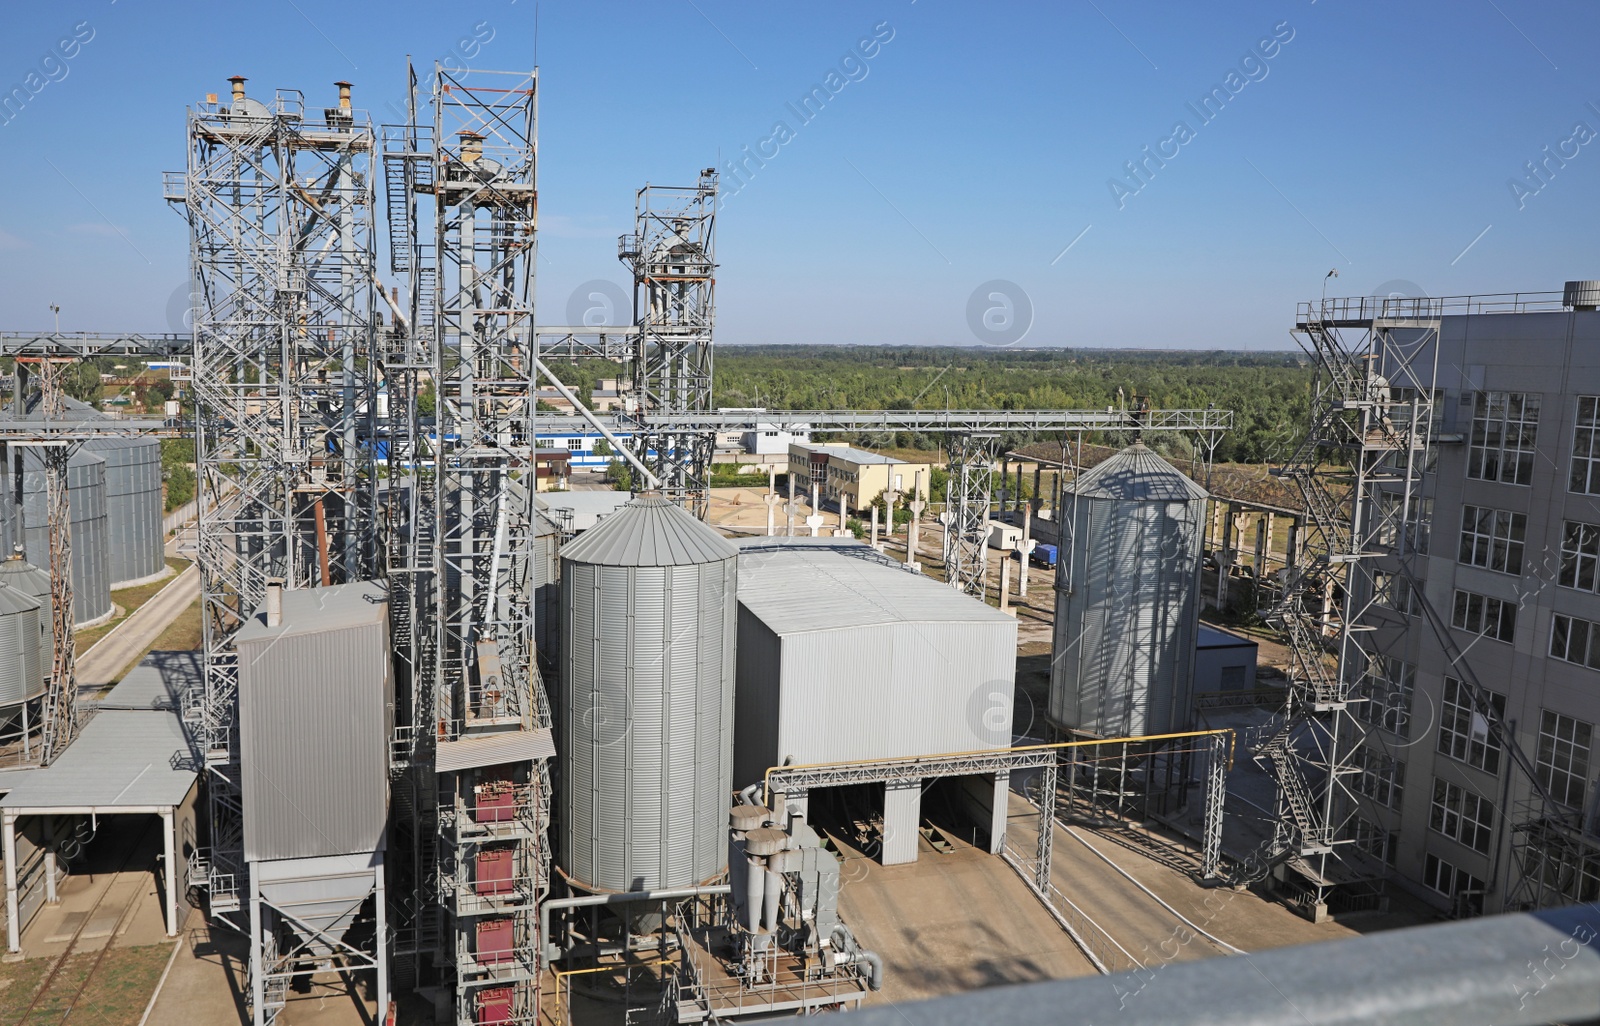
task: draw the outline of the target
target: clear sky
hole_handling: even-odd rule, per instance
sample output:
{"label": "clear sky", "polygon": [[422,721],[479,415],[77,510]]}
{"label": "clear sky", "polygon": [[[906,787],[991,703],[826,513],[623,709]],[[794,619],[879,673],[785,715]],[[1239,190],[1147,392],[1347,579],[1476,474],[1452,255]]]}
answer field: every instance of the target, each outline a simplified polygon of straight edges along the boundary
{"label": "clear sky", "polygon": [[184,166],[184,108],[243,73],[253,93],[299,87],[313,105],[333,102],[332,81],[346,77],[377,121],[402,96],[405,54],[427,67],[446,57],[481,68],[541,68],[539,320],[562,324],[573,289],[596,278],[624,282],[614,238],[631,226],[635,188],[644,183],[690,184],[701,167],[722,166],[726,200],[719,220],[718,341],[943,344],[1007,341],[1003,311],[987,330],[968,300],[983,282],[1011,282],[1034,312],[1022,345],[1287,348],[1296,301],[1317,296],[1331,267],[1330,296],[1418,288],[1434,295],[1559,289],[1566,278],[1600,278],[1594,235],[1600,167],[1600,5],[1582,0],[1458,0],[1406,3],[1311,0],[1157,3],[1111,0],[965,4],[937,0],[786,4],[701,0],[540,3],[528,0],[464,3],[53,1],[8,4],[0,46],[0,85],[15,88],[0,131],[0,327],[48,327],[48,303],[60,303],[62,329],[165,329],[187,282],[187,227],[161,200],[160,172]]}

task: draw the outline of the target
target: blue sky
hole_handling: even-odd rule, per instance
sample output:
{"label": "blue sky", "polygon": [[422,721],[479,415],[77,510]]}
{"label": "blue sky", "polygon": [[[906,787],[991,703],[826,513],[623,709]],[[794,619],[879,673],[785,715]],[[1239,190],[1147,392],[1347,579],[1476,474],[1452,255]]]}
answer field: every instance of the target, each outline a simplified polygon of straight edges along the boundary
{"label": "blue sky", "polygon": [[[535,0],[451,4],[65,0],[11,6],[0,44],[0,85],[44,84],[0,125],[0,326],[29,329],[50,324],[48,302],[62,305],[62,329],[166,329],[170,302],[187,281],[187,228],[161,200],[160,172],[184,165],[183,109],[242,73],[256,92],[299,87],[311,103],[331,103],[334,79],[353,80],[357,106],[379,110],[402,97],[405,54],[427,67],[475,35],[485,38],[473,67],[541,69],[539,320],[561,323],[574,288],[595,278],[623,282],[614,237],[630,227],[635,189],[646,181],[688,185],[702,166],[720,165],[729,196],[719,219],[719,342],[973,344],[991,337],[969,324],[968,301],[981,282],[1011,282],[1034,311],[1023,345],[1286,349],[1296,301],[1316,296],[1330,267],[1341,271],[1329,294],[1369,294],[1398,279],[1435,295],[1559,289],[1566,278],[1600,277],[1593,237],[1600,169],[1599,4],[1473,0],[1410,3],[1286,0],[1215,5],[1098,0],[960,5],[933,0],[790,4],[665,0],[653,4],[542,2],[534,57]],[[804,122],[794,107],[833,70],[835,92]],[[725,169],[745,148],[777,155],[734,176]],[[63,62],[51,49],[75,32],[85,41]],[[1553,155],[1538,179],[1524,167]],[[1215,86],[1224,100],[1196,111]]]}

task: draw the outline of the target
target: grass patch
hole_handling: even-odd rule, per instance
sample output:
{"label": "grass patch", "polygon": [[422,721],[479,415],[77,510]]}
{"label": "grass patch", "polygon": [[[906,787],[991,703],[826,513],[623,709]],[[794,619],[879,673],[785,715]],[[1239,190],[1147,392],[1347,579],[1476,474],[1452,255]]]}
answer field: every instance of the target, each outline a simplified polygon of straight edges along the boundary
{"label": "grass patch", "polygon": [[190,565],[190,561],[177,558],[166,558],[165,563],[174,573],[154,582],[118,590],[112,593],[113,601],[124,610],[121,615],[93,628],[75,632],[76,652],[80,657],[95,643],[108,634],[170,583]]}
{"label": "grass patch", "polygon": [[200,648],[202,641],[201,608],[201,600],[197,599],[173,621],[154,642],[147,651],[188,651]]}
{"label": "grass patch", "polygon": [[[71,1010],[72,1018],[100,1026],[135,1026],[139,1019],[172,952],[169,944],[114,948],[108,952]],[[84,953],[71,956],[27,1019],[22,1017],[55,960],[51,958],[34,958],[0,968],[0,1026],[41,1026],[61,1023],[97,957],[96,953]]]}

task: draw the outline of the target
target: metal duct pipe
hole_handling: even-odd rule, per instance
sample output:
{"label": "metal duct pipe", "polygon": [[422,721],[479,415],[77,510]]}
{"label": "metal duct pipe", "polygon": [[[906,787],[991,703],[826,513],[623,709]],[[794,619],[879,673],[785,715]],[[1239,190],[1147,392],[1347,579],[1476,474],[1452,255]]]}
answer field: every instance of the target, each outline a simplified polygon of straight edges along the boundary
{"label": "metal duct pipe", "polygon": [[750,785],[739,792],[740,803],[743,805],[754,806],[758,804],[755,799],[755,793],[761,789],[762,785],[758,783]]}
{"label": "metal duct pipe", "polygon": [[339,81],[334,83],[338,89],[339,107],[343,110],[348,112],[352,109],[351,94],[352,83],[345,81]]}
{"label": "metal duct pipe", "polygon": [[641,901],[666,900],[730,894],[731,888],[727,883],[684,888],[585,895],[548,900],[540,906],[540,930],[539,937],[545,939],[545,950],[541,959],[541,969],[556,959],[552,954],[554,947],[548,940],[551,910],[602,905],[623,904]]}
{"label": "metal duct pipe", "polygon": [[860,948],[849,927],[842,923],[834,926],[829,938],[833,947],[844,954],[848,962],[859,967],[862,963],[868,967],[868,987],[874,991],[881,990],[884,970],[882,957],[878,953]]}
{"label": "metal duct pipe", "polygon": [[881,956],[874,952],[866,950],[860,950],[854,960],[857,965],[865,963],[868,968],[868,986],[873,991],[881,990],[883,979],[883,961]]}
{"label": "metal duct pipe", "polygon": [[244,84],[247,80],[245,76],[230,76],[232,102],[237,110],[238,105],[245,99],[245,93]]}

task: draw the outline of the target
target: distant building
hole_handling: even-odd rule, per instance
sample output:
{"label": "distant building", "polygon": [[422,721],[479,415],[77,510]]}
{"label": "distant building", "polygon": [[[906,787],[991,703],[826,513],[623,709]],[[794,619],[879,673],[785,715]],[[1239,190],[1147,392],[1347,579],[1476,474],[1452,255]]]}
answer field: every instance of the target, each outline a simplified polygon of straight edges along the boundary
{"label": "distant building", "polygon": [[1225,691],[1251,690],[1255,687],[1259,644],[1255,641],[1201,623],[1196,648],[1193,691],[1197,694]]}
{"label": "distant building", "polygon": [[906,494],[915,486],[920,472],[920,493],[923,500],[928,498],[931,470],[929,464],[915,464],[877,453],[851,447],[842,443],[816,444],[792,443],[789,447],[788,472],[794,480],[795,494],[809,494],[813,484],[818,486],[819,500],[822,505],[848,513],[866,508],[883,492],[891,488]]}

